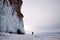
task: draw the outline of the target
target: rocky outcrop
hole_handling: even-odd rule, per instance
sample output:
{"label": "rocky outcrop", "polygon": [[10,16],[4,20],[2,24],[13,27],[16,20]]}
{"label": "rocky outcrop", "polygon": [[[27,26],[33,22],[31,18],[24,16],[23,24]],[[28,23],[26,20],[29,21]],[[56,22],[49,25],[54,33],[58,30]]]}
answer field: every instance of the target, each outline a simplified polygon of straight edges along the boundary
{"label": "rocky outcrop", "polygon": [[[23,18],[23,14],[21,12],[21,7],[23,2],[21,1],[23,0],[9,0],[11,6],[13,7],[14,11],[18,12],[17,13],[18,18],[22,18],[21,17]],[[13,14],[13,13],[12,12],[12,14]]]}
{"label": "rocky outcrop", "polygon": [[0,0],[0,32],[4,32],[17,33],[17,32],[21,34],[24,34],[25,33],[24,29],[23,18],[23,14],[21,12],[21,7],[23,2],[21,1],[23,0]]}

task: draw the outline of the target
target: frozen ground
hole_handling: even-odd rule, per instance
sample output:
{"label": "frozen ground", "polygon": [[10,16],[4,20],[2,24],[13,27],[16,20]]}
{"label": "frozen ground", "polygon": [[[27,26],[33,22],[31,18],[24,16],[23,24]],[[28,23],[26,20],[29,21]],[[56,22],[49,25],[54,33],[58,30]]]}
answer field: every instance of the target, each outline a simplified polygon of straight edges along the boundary
{"label": "frozen ground", "polygon": [[28,34],[24,35],[14,34],[4,33],[0,33],[0,40],[60,40],[60,34],[54,34],[42,35],[34,35]]}

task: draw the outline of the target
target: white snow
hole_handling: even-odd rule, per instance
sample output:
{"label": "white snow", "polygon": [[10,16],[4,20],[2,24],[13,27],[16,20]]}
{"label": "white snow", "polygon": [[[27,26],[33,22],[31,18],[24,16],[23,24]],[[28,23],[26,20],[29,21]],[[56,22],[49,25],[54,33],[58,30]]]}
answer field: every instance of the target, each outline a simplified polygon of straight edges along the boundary
{"label": "white snow", "polygon": [[60,34],[55,34],[43,35],[36,35],[26,34],[26,35],[14,34],[4,33],[0,33],[0,40],[60,40]]}

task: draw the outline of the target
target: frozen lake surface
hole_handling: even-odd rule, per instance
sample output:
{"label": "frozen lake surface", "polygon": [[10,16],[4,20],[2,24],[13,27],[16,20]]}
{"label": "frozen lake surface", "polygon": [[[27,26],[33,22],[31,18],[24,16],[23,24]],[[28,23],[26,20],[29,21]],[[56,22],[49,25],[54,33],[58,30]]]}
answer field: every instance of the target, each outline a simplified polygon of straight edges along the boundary
{"label": "frozen lake surface", "polygon": [[60,40],[60,34],[53,34],[41,35],[42,34],[38,35],[34,35],[28,34],[24,35],[18,34],[14,34],[4,33],[0,33],[0,40]]}

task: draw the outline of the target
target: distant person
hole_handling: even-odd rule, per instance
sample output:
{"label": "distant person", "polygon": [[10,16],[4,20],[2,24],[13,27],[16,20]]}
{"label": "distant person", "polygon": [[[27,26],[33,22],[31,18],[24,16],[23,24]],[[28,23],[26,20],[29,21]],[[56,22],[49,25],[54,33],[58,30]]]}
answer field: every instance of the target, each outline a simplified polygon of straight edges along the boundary
{"label": "distant person", "polygon": [[35,32],[32,32],[32,36],[34,33]]}

